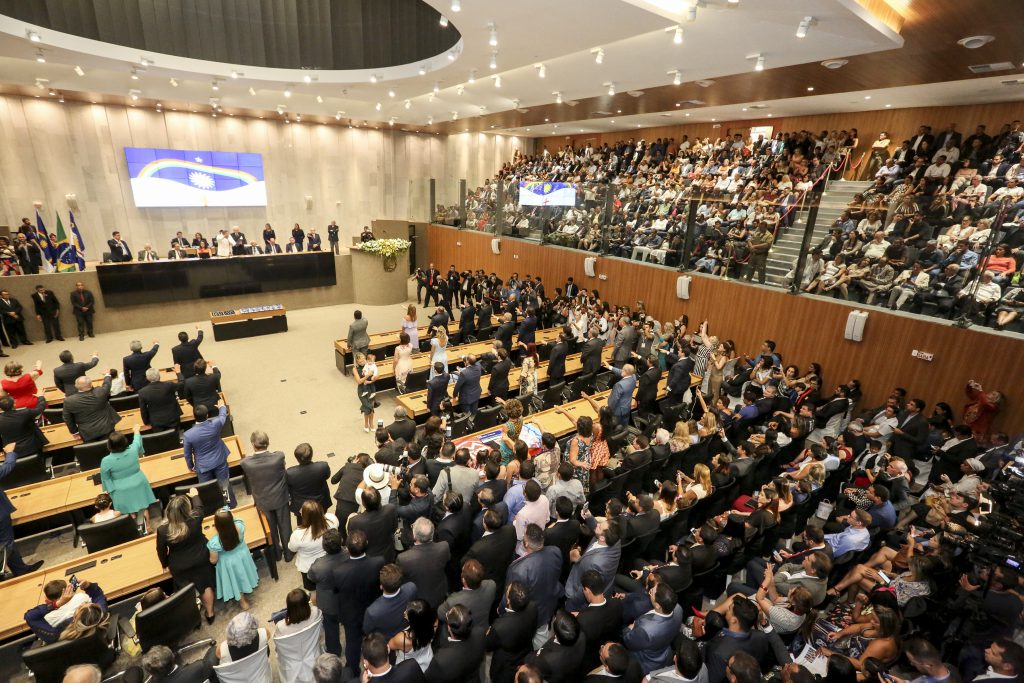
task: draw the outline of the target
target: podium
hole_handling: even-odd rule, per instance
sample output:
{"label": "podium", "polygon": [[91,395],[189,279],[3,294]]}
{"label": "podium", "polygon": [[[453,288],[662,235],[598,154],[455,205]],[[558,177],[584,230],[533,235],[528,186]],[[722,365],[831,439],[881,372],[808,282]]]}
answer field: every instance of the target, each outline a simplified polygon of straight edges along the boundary
{"label": "podium", "polygon": [[215,341],[222,341],[259,336],[287,331],[288,327],[285,306],[278,304],[271,305],[211,312],[210,317]]}

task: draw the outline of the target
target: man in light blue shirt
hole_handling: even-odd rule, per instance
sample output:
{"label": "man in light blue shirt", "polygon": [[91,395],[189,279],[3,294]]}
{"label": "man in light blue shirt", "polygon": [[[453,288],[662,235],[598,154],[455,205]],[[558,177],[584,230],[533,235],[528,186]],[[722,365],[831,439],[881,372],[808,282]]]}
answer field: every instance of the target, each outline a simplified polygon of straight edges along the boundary
{"label": "man in light blue shirt", "polygon": [[229,451],[221,436],[222,429],[226,421],[227,408],[221,404],[217,418],[208,419],[208,409],[204,404],[197,404],[194,409],[195,425],[184,433],[184,457],[188,469],[197,473],[199,484],[216,478],[227,495],[230,508],[236,507],[236,501],[229,479],[229,470],[227,462]]}
{"label": "man in light blue shirt", "polygon": [[838,517],[836,521],[840,523],[845,522],[849,525],[842,531],[838,533],[825,535],[825,541],[832,548],[833,557],[837,558],[848,551],[861,551],[868,547],[870,540],[870,535],[867,528],[871,522],[871,515],[865,510],[856,509],[848,515]]}
{"label": "man in light blue shirt", "polygon": [[504,496],[503,501],[508,509],[508,520],[514,519],[516,515],[524,506],[526,502],[524,487],[526,482],[532,480],[536,474],[535,464],[531,459],[522,463],[520,467],[519,479],[513,483]]}
{"label": "man in light blue shirt", "polygon": [[633,397],[637,384],[634,365],[626,363],[621,370],[609,364],[605,366],[619,379],[612,387],[607,404],[616,425],[622,427],[628,424],[632,407]]}

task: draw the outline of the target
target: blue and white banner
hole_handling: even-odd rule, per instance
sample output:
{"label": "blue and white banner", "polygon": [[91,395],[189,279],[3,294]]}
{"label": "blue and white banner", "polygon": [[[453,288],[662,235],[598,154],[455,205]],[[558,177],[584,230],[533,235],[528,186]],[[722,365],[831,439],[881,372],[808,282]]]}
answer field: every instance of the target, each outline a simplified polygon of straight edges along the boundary
{"label": "blue and white banner", "polygon": [[267,206],[262,157],[259,153],[246,153],[145,148],[125,148],[128,170],[136,207],[188,207]]}
{"label": "blue and white banner", "polygon": [[519,187],[519,206],[576,206],[576,187],[570,183],[535,181],[521,181]]}

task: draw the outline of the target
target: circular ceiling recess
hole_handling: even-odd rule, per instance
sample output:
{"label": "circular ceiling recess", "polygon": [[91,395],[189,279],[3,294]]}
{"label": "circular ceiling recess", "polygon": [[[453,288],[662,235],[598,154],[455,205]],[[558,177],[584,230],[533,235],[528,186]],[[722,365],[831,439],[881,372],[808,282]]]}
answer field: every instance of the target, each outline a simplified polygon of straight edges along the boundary
{"label": "circular ceiling recess", "polygon": [[347,70],[383,68],[407,64],[437,56],[454,47],[462,37],[450,22],[442,27],[439,12],[421,0],[201,0],[178,2],[163,0],[51,0],[44,1],[0,0],[0,14],[59,32],[152,53],[249,66],[286,69]]}

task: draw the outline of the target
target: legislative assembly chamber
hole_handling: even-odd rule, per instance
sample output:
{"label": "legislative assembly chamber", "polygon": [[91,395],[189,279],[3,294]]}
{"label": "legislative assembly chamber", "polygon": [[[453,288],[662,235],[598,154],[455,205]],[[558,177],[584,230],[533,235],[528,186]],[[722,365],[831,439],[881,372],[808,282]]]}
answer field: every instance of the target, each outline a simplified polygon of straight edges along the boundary
{"label": "legislative assembly chamber", "polygon": [[0,682],[61,683],[1022,683],[1024,650],[1024,3],[1013,0],[0,0]]}

